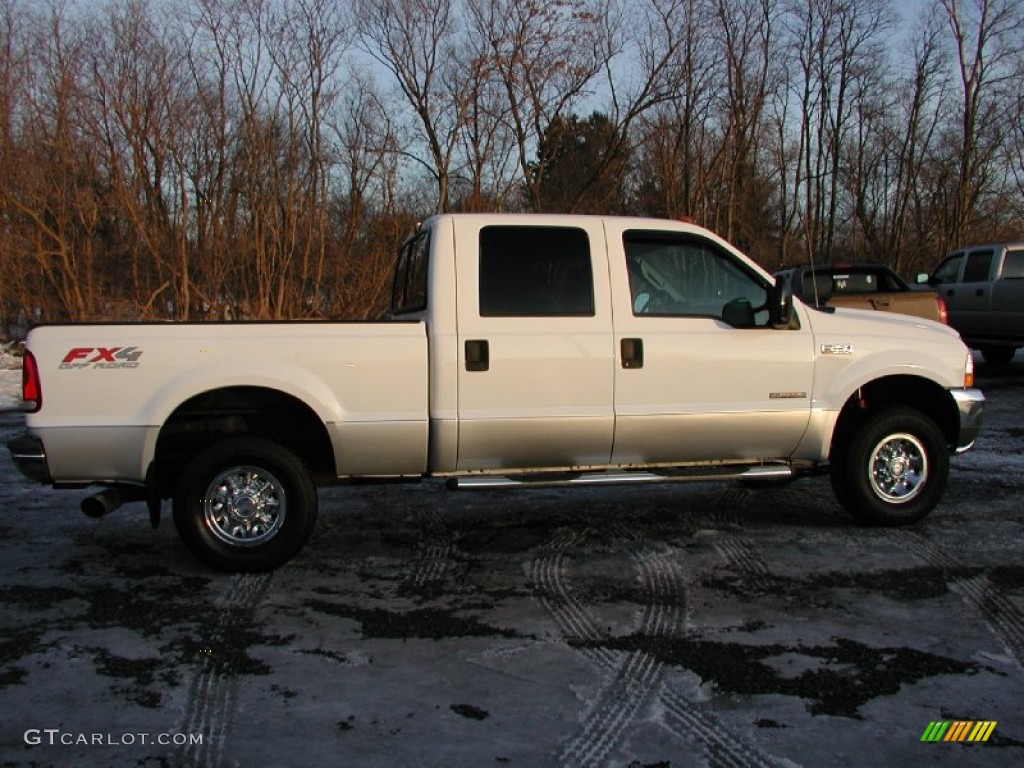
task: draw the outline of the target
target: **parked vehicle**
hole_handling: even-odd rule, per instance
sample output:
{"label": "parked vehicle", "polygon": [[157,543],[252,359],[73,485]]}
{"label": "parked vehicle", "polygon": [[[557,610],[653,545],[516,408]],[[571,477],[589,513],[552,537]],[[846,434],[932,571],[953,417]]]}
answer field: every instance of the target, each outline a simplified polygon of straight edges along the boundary
{"label": "parked vehicle", "polygon": [[86,514],[103,515],[125,500],[146,499],[155,525],[164,498],[173,499],[173,519],[184,542],[204,562],[224,570],[262,570],[281,565],[298,552],[312,532],[317,512],[316,483],[446,478],[457,488],[523,488],[718,479],[783,480],[828,471],[837,497],[852,515],[867,523],[897,525],[919,521],[935,507],[945,490],[951,452],[968,448],[979,432],[984,396],[973,387],[973,360],[959,337],[948,327],[889,314],[808,308],[771,276],[717,236],[694,225],[663,220],[581,216],[443,215],[428,219],[399,251],[389,322],[157,323],[41,326],[30,331],[24,369],[27,434],[9,443],[14,460],[26,475],[57,487],[107,486],[81,503]]}
{"label": "parked vehicle", "polygon": [[980,351],[986,362],[1003,366],[1012,360],[1017,350],[1024,345],[1024,241],[970,246],[950,253],[930,275],[918,275],[918,282],[930,285],[947,302],[950,325],[958,331],[969,346]]}
{"label": "parked vehicle", "polygon": [[814,306],[829,306],[883,311],[909,315],[948,324],[945,302],[932,291],[912,289],[895,271],[883,264],[859,263],[849,265],[794,266],[779,270],[775,275],[790,281],[795,295],[808,304]]}

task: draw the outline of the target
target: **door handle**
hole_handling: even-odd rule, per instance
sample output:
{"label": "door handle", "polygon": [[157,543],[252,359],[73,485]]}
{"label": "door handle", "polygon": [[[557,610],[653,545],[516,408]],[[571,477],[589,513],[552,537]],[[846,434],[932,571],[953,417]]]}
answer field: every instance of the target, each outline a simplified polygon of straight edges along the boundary
{"label": "door handle", "polygon": [[489,344],[487,340],[465,340],[465,363],[467,371],[489,371]]}
{"label": "door handle", "polygon": [[626,369],[635,369],[643,367],[643,343],[642,339],[636,338],[622,338],[620,342],[621,360],[622,367]]}
{"label": "door handle", "polygon": [[955,291],[953,289],[949,289],[945,292],[947,296],[952,297],[955,295]]}
{"label": "door handle", "polygon": [[984,296],[984,289],[977,289],[976,292],[976,297],[980,297]]}

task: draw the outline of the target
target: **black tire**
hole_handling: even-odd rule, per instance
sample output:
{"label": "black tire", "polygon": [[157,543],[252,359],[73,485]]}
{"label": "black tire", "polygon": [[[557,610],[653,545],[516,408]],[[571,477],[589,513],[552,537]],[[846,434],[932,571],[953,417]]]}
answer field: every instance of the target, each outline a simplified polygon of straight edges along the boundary
{"label": "black tire", "polygon": [[831,481],[836,496],[844,508],[857,520],[874,525],[895,526],[911,524],[922,519],[936,506],[944,491],[949,474],[949,450],[944,437],[933,420],[915,409],[904,407],[892,407],[869,417],[853,434],[847,445],[834,447],[831,465]]}
{"label": "black tire", "polygon": [[993,366],[1004,366],[1009,364],[1013,359],[1016,353],[1016,348],[1008,346],[988,346],[980,348],[981,354],[986,363]]}
{"label": "black tire", "polygon": [[270,570],[284,564],[299,552],[313,531],[318,511],[318,495],[306,466],[293,452],[272,441],[260,437],[241,436],[224,439],[204,449],[187,464],[179,476],[173,501],[174,522],[180,537],[194,555],[210,566],[227,572],[253,572]]}

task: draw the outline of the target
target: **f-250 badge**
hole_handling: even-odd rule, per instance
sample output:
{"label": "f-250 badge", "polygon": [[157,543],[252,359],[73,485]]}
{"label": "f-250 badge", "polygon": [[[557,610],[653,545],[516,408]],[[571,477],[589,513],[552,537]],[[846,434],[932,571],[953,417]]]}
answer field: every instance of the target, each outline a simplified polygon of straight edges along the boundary
{"label": "f-250 badge", "polygon": [[115,369],[136,368],[140,365],[138,361],[144,352],[137,347],[103,347],[73,348],[68,351],[59,366],[60,370],[71,369],[94,368],[101,369]]}
{"label": "f-250 badge", "polygon": [[849,355],[853,353],[853,345],[846,343],[832,343],[830,344],[821,344],[820,347],[821,354],[826,355]]}

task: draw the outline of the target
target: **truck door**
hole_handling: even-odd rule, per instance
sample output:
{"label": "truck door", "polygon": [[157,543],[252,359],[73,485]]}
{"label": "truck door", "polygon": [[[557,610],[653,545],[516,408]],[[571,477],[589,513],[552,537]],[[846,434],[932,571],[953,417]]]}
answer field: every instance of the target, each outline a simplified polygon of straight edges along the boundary
{"label": "truck door", "polygon": [[610,222],[607,234],[614,300],[617,361],[615,395],[616,422],[613,464],[787,457],[795,449],[809,421],[813,380],[813,341],[810,329],[776,330],[768,325],[768,282],[719,243],[699,234],[615,229]]}
{"label": "truck door", "polygon": [[1006,250],[999,279],[992,286],[992,315],[988,326],[1006,335],[1009,339],[1017,341],[1024,339],[1024,248],[1014,248]]}
{"label": "truck door", "polygon": [[963,293],[958,291],[961,270],[964,262],[964,252],[959,252],[950,255],[943,260],[928,279],[928,283],[947,304],[949,324],[959,330],[959,320]]}
{"label": "truck door", "polygon": [[984,336],[988,331],[992,298],[991,293],[992,285],[990,277],[995,254],[993,247],[972,250],[966,254],[961,282],[954,286],[947,286],[954,294],[956,310],[956,328],[964,338],[980,335]]}
{"label": "truck door", "polygon": [[459,359],[458,384],[459,431],[457,469],[464,470],[483,468],[532,468],[606,465],[610,458],[614,424],[613,401],[614,364],[610,294],[605,243],[600,221],[567,227],[552,218],[549,225],[487,225],[464,218],[456,227]]}

